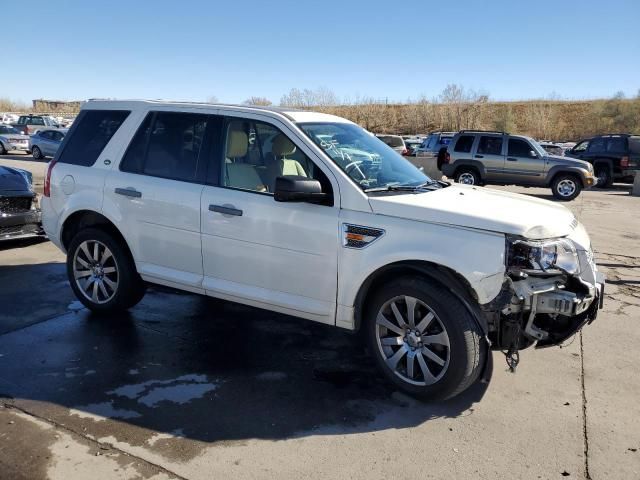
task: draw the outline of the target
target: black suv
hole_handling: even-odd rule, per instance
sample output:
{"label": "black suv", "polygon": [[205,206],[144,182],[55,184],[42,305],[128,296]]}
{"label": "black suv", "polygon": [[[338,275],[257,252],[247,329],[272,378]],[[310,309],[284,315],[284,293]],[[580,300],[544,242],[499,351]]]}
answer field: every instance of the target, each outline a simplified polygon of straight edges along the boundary
{"label": "black suv", "polygon": [[636,171],[640,170],[640,135],[626,134],[608,134],[582,140],[564,154],[567,156],[587,161],[594,166],[595,174],[598,179],[597,187],[602,188],[610,187],[614,181],[632,183]]}

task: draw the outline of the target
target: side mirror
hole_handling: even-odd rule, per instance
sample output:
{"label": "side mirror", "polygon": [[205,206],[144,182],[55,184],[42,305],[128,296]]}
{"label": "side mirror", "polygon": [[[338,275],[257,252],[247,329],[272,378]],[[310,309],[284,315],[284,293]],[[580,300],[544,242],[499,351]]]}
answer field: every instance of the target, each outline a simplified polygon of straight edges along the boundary
{"label": "side mirror", "polygon": [[538,155],[534,150],[530,150],[529,152],[529,156],[533,158],[537,158],[538,156]]}
{"label": "side mirror", "polygon": [[327,198],[327,194],[322,192],[322,187],[319,181],[302,176],[280,176],[276,178],[274,197],[275,201],[282,202],[296,202],[323,203]]}

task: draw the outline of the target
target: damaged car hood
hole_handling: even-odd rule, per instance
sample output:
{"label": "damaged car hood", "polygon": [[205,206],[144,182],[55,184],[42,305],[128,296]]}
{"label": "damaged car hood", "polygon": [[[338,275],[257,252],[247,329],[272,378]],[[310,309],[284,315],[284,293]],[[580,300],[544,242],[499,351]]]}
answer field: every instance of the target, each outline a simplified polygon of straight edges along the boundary
{"label": "damaged car hood", "polygon": [[373,196],[369,200],[374,213],[420,221],[485,230],[520,236],[531,239],[540,239],[570,235],[578,224],[573,214],[564,206],[548,201],[529,196],[511,193],[474,186],[456,185],[428,192]]}

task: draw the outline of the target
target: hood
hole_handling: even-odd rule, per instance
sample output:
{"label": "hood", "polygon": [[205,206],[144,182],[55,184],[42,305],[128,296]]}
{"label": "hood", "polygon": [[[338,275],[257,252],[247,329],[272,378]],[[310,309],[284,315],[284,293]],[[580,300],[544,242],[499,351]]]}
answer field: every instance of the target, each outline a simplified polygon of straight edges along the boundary
{"label": "hood", "polygon": [[575,217],[566,207],[552,202],[525,195],[511,193],[480,187],[455,184],[435,191],[370,197],[369,200],[374,213],[420,221],[466,227],[520,236],[531,239],[540,239],[565,236],[570,234],[577,224]]}
{"label": "hood", "polygon": [[3,166],[0,166],[0,194],[12,192],[20,192],[31,191],[30,185],[27,178],[31,178],[31,173],[24,170]]}
{"label": "hood", "polygon": [[545,159],[551,162],[555,165],[563,165],[572,166],[584,169],[589,171],[591,167],[591,163],[571,157],[546,154]]}

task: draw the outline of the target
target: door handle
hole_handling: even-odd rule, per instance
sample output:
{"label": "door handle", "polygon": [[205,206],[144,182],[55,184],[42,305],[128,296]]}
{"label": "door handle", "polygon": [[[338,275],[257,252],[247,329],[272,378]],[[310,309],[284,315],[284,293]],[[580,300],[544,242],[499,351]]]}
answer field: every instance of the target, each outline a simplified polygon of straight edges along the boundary
{"label": "door handle", "polygon": [[507,157],[506,160],[509,161],[518,161],[517,158],[511,157]]}
{"label": "door handle", "polygon": [[484,156],[482,155],[477,154],[473,156],[476,158],[484,158]]}
{"label": "door handle", "polygon": [[132,188],[121,188],[117,187],[119,188],[115,188],[115,193],[121,195],[130,197],[135,198],[141,198],[143,193]]}
{"label": "door handle", "polygon": [[237,209],[231,205],[214,205],[209,205],[209,210],[213,212],[220,213],[224,215],[233,216],[242,216],[244,211]]}

